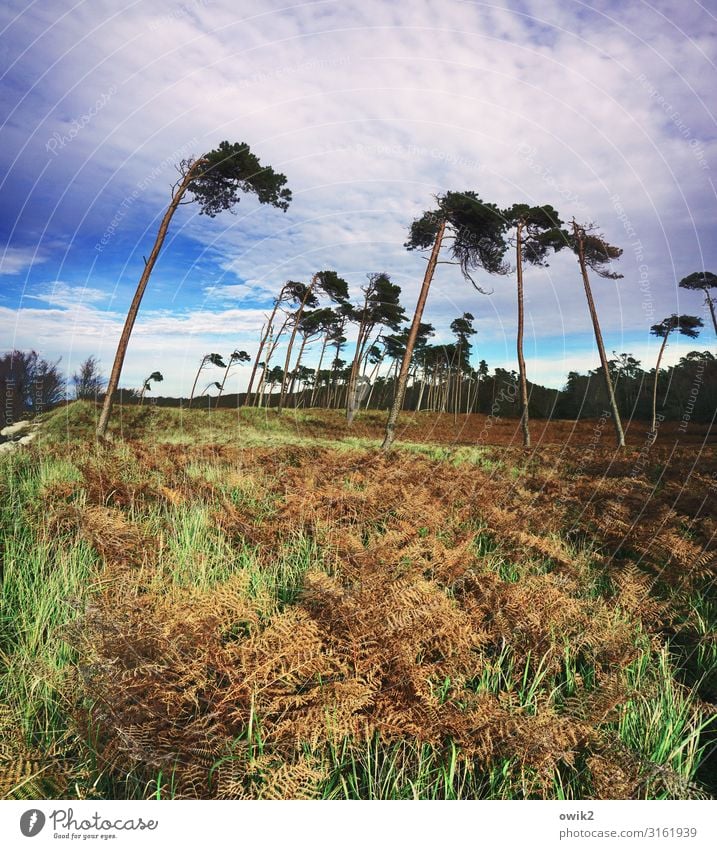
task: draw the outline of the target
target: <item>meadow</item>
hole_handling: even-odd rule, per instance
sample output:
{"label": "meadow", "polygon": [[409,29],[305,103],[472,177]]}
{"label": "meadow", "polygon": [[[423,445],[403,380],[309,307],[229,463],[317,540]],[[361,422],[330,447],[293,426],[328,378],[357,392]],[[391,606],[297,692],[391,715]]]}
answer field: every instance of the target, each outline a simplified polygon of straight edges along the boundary
{"label": "meadow", "polygon": [[627,450],[614,450],[612,432],[597,421],[534,423],[534,449],[522,449],[517,420],[429,413],[405,414],[392,452],[379,451],[386,413],[359,412],[350,431],[338,410],[190,410],[137,406],[115,408],[107,442],[95,441],[98,407],[79,401],[44,415],[36,442],[0,456],[0,533],[2,537],[2,605],[0,620],[0,794],[6,798],[633,799],[711,798],[715,794],[717,670],[714,581],[717,564],[717,451],[707,428],[692,427],[685,435],[666,422],[653,445],[640,422],[627,428]]}

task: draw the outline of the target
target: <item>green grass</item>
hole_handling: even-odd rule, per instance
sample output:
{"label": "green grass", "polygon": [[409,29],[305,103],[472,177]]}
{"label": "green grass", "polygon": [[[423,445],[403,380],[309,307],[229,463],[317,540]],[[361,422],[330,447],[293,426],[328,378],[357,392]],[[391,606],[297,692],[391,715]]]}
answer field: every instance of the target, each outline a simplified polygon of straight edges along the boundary
{"label": "green grass", "polygon": [[68,627],[82,612],[85,600],[92,591],[92,578],[96,573],[97,557],[90,547],[74,533],[52,533],[40,523],[40,497],[43,487],[51,483],[77,481],[76,470],[67,461],[41,460],[29,452],[15,452],[1,458],[0,519],[3,577],[1,593],[0,624],[2,670],[0,674],[0,702],[10,707],[16,719],[18,729],[27,743],[48,745],[66,732],[65,674],[73,668],[76,656],[68,641]]}
{"label": "green grass", "polygon": [[[66,500],[81,510],[85,502],[81,463],[117,461],[123,483],[161,485],[161,473],[141,468],[122,436],[148,444],[272,446],[314,446],[365,453],[368,462],[381,440],[345,435],[336,440],[308,433],[326,423],[315,411],[181,411],[148,406],[123,408],[113,425],[114,442],[106,455],[93,442],[97,410],[91,404],[74,404],[46,416],[36,445],[0,456],[0,526],[3,579],[0,598],[0,706],[12,714],[14,727],[27,747],[51,752],[61,744],[73,753],[77,795],[94,784],[105,798],[165,798],[174,796],[171,766],[150,780],[130,772],[123,781],[108,778],[94,758],[92,736],[73,726],[73,700],[81,664],[71,632],[103,581],[103,561],[76,528],[53,525],[48,493],[66,486]],[[150,499],[127,506],[123,514],[156,545],[149,588],[193,588],[207,592],[238,575],[245,577],[250,598],[270,599],[277,610],[298,600],[306,572],[325,569],[321,547],[308,532],[295,532],[280,540],[270,557],[251,541],[231,538],[216,520],[226,502],[259,522],[270,524],[278,508],[277,497],[261,476],[222,459],[208,461],[204,456],[190,460],[181,471],[191,497],[174,504]],[[715,715],[706,713],[699,697],[714,699],[717,644],[714,638],[715,602],[707,588],[679,601],[683,614],[672,637],[659,643],[634,625],[637,659],[626,670],[631,694],[605,726],[613,742],[629,751],[642,766],[647,796],[664,799],[704,794],[704,765],[714,734]],[[363,740],[343,739],[317,751],[304,747],[307,761],[321,761],[325,772],[318,794],[325,799],[410,799],[531,798],[536,778],[515,758],[497,758],[489,768],[464,760],[452,740],[435,747],[414,739],[389,743],[374,736]],[[553,634],[551,648],[558,646],[564,660],[558,672],[548,670],[547,653],[521,656],[508,638],[493,653],[471,684],[473,692],[498,696],[529,717],[548,707],[558,714],[576,694],[596,689],[604,671],[560,634]],[[482,569],[511,584],[553,570],[548,559],[509,557],[477,516],[475,551]],[[401,440],[398,450],[450,466],[472,466],[513,481],[526,470],[506,465],[488,448],[441,446]],[[561,541],[581,571],[580,599],[609,598],[613,586],[588,547],[578,548]],[[554,799],[590,798],[589,773],[579,765],[557,769],[551,777]],[[264,751],[260,716],[253,716],[237,746],[237,757],[259,758]],[[448,679],[432,682],[440,705],[454,700],[455,683]],[[362,413],[366,421],[383,422],[384,413]],[[428,538],[430,529],[421,526],[417,537]]]}

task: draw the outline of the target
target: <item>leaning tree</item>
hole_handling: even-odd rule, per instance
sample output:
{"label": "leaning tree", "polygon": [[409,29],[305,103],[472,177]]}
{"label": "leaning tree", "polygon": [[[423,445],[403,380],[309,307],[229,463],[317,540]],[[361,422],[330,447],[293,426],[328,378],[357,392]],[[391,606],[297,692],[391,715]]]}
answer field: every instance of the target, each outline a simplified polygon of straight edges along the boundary
{"label": "leaning tree", "polygon": [[524,447],[529,448],[531,443],[529,424],[529,406],[526,369],[523,348],[524,322],[524,301],[523,268],[524,264],[547,266],[546,257],[550,251],[557,251],[566,245],[566,232],[560,229],[562,223],[553,207],[549,205],[532,207],[526,204],[515,204],[504,211],[507,226],[511,231],[511,241],[514,245],[516,253],[517,296],[518,306],[517,351],[520,397],[520,413]]}
{"label": "leaning tree", "polygon": [[[180,178],[172,188],[171,201],[162,219],[152,250],[147,259],[125,321],[118,345],[97,429],[97,436],[101,438],[105,436],[113,402],[113,397],[118,385],[129,341],[143,295],[165,239],[172,218],[180,205],[197,202],[200,213],[213,217],[223,210],[231,210],[240,200],[243,193],[253,193],[261,204],[267,204],[286,211],[291,200],[291,191],[285,187],[286,177],[267,166],[262,166],[247,144],[222,141],[218,147],[194,159],[183,160],[178,167]],[[185,200],[188,192],[191,197]]]}
{"label": "leaning tree", "polygon": [[367,285],[361,288],[364,295],[363,305],[352,308],[349,318],[358,324],[358,333],[348,386],[346,403],[348,425],[352,425],[358,404],[358,391],[357,386],[361,363],[363,363],[369,341],[376,328],[384,326],[396,332],[405,318],[405,311],[399,302],[401,287],[392,283],[387,273],[369,273]]}
{"label": "leaning tree", "polygon": [[334,315],[333,311],[329,306],[312,310],[305,310],[298,324],[298,333],[301,337],[301,342],[294,366],[289,376],[289,394],[293,394],[296,381],[300,374],[306,372],[301,372],[302,367],[302,359],[307,346],[324,334]]}
{"label": "leaning tree", "polygon": [[702,318],[685,314],[681,315],[673,314],[651,327],[651,334],[662,338],[662,343],[660,347],[656,365],[653,390],[651,427],[649,435],[651,441],[654,442],[656,438],[656,414],[658,383],[660,365],[669,335],[676,330],[681,334],[690,338],[696,338],[699,334],[699,330],[703,325]]}
{"label": "leaning tree", "polygon": [[708,306],[710,311],[714,329],[717,335],[717,317],[715,311],[715,299],[710,293],[710,289],[717,289],[717,275],[711,272],[705,271],[700,272],[695,272],[687,276],[680,281],[679,286],[686,289],[703,291],[706,297],[705,302]]}
{"label": "leaning tree", "polygon": [[472,346],[469,338],[477,333],[473,325],[474,317],[471,313],[465,312],[462,316],[455,319],[450,323],[450,328],[456,339],[456,373],[453,402],[453,411],[456,415],[460,410],[463,379],[466,373],[470,372],[470,354]]}
{"label": "leaning tree", "polygon": [[[273,302],[272,311],[262,329],[259,346],[252,368],[245,398],[245,402],[247,406],[251,405],[253,385],[259,365],[266,347],[268,346],[272,353],[276,346],[279,337],[288,323],[288,317],[285,318],[278,332],[275,327],[275,319],[280,308],[284,304],[293,302],[297,304],[301,302],[306,288],[304,284],[289,280],[283,285]],[[270,357],[266,357],[264,362],[268,362]]]}
{"label": "leaning tree", "polygon": [[621,279],[624,275],[610,270],[609,265],[611,261],[619,259],[622,254],[622,249],[610,244],[599,234],[591,231],[590,227],[578,224],[573,217],[572,224],[572,233],[569,237],[569,244],[578,259],[600,359],[606,389],[611,409],[618,447],[625,448],[625,438],[611,375],[610,365],[606,355],[601,329],[593,297],[588,274],[588,268],[600,277],[613,280]]}
{"label": "leaning tree", "polygon": [[188,408],[191,408],[197,383],[202,370],[210,366],[225,368],[227,367],[220,354],[214,353],[210,353],[203,356],[194,381],[189,399]]}
{"label": "leaning tree", "polygon": [[348,283],[333,270],[324,270],[313,275],[311,281],[305,288],[305,293],[296,312],[293,317],[293,328],[288,344],[283,372],[282,385],[277,410],[281,412],[285,402],[288,387],[290,359],[296,336],[299,330],[301,320],[304,310],[309,306],[314,307],[319,305],[318,296],[322,293],[335,303],[344,303],[348,297]]}
{"label": "leaning tree", "polygon": [[162,382],[164,378],[160,371],[154,371],[144,381],[140,396],[140,405],[142,405],[143,401],[146,391],[151,391],[151,382]]}
{"label": "leaning tree", "polygon": [[394,442],[396,424],[403,404],[414,347],[425,305],[444,241],[449,242],[449,256],[458,264],[465,279],[470,281],[478,291],[485,292],[473,279],[472,273],[479,269],[492,273],[506,274],[508,269],[504,261],[507,244],[505,238],[506,223],[500,209],[494,204],[485,202],[473,191],[449,192],[436,198],[437,206],[413,221],[405,247],[409,250],[431,250],[406,345],[381,450],[388,451]]}
{"label": "leaning tree", "polygon": [[229,372],[233,365],[238,364],[245,364],[251,361],[250,355],[245,350],[234,350],[228,359],[222,381],[219,387],[217,398],[219,398],[223,392]]}

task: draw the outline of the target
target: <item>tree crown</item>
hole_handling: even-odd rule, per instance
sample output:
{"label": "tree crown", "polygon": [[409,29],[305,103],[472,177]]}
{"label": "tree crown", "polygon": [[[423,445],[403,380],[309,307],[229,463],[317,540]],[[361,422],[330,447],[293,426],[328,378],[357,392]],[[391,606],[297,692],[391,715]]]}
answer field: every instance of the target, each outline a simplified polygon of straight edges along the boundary
{"label": "tree crown", "polygon": [[[231,143],[223,140],[217,148],[200,157],[196,175],[191,180],[187,188],[200,207],[200,213],[214,218],[220,211],[231,210],[239,202],[243,193],[254,193],[261,204],[269,204],[286,211],[292,199],[291,191],[284,187],[288,178],[268,166],[262,166],[259,160],[246,143]],[[193,160],[184,160],[180,167],[185,175],[197,162]]]}
{"label": "tree crown", "polygon": [[465,278],[481,291],[471,276],[471,272],[481,268],[489,273],[507,274],[508,267],[504,261],[507,244],[505,239],[506,221],[500,209],[495,204],[484,202],[474,191],[458,192],[450,191],[436,198],[438,205],[436,209],[425,212],[411,224],[408,241],[403,245],[409,250],[424,250],[433,244],[440,227],[444,221],[453,241],[450,248],[451,257],[458,263]]}
{"label": "tree crown", "polygon": [[717,288],[717,275],[711,272],[705,271],[700,272],[695,272],[683,278],[678,285],[683,288],[695,290],[706,290],[710,288]]}
{"label": "tree crown", "polygon": [[682,315],[673,314],[651,327],[651,334],[660,337],[664,338],[677,329],[681,334],[691,338],[696,338],[699,334],[699,330],[703,325],[702,319],[698,317],[684,314]]}
{"label": "tree crown", "polygon": [[610,269],[610,262],[619,259],[623,252],[622,249],[607,242],[602,235],[594,230],[594,225],[579,225],[573,219],[573,233],[567,235],[567,240],[570,247],[576,255],[580,256],[581,250],[586,265],[600,277],[610,279],[621,279],[623,275]]}
{"label": "tree crown", "polygon": [[550,251],[559,251],[568,244],[568,234],[562,227],[563,223],[557,212],[551,205],[533,206],[526,204],[516,204],[502,211],[508,229],[521,228],[521,252],[522,260],[530,264],[543,266],[547,265],[546,258]]}

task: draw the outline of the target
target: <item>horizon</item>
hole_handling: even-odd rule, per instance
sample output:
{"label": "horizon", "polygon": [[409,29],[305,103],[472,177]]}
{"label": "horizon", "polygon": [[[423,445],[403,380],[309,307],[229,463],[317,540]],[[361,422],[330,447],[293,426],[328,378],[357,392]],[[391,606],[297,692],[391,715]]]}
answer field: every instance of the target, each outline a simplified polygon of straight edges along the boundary
{"label": "horizon", "polygon": [[[377,1],[355,9],[327,1],[251,14],[249,5],[193,0],[180,6],[167,2],[121,10],[106,2],[59,11],[8,4],[0,15],[7,69],[1,81],[8,109],[4,121],[0,319],[5,349],[34,349],[70,376],[87,356],[96,356],[107,375],[128,305],[167,203],[179,160],[216,146],[223,138],[247,142],[262,162],[285,174],[295,198],[285,214],[244,197],[233,215],[198,216],[196,205],[179,210],[151,279],[127,354],[120,384],[139,387],[148,372],[162,370],[167,396],[187,395],[200,357],[210,351],[256,353],[261,322],[282,282],[331,267],[349,281],[354,301],[368,272],[385,271],[402,289],[401,301],[409,318],[416,303],[425,261],[403,247],[411,220],[432,206],[435,193],[469,189],[502,206],[518,202],[554,205],[563,219],[591,220],[624,253],[615,266],[623,280],[591,280],[608,352],[630,352],[650,371],[659,345],[648,329],[667,314],[687,312],[709,319],[701,294],[677,288],[682,276],[715,268],[713,178],[717,133],[707,97],[715,87],[714,17],[698,4],[674,4],[628,10],[607,1],[579,7],[521,2],[489,7],[472,3],[418,4],[408,11]],[[576,258],[564,252],[525,272],[527,379],[558,390],[571,370],[586,372],[599,364]],[[479,295],[451,266],[439,266],[423,319],[437,327],[432,344],[451,343],[450,321],[468,311],[476,318],[472,364],[515,370],[516,297],[514,276],[479,279],[494,295]],[[698,340],[670,339],[663,363],[672,366],[690,350],[715,350],[709,320]],[[249,368],[237,368],[226,383],[228,395],[245,389]],[[304,362],[315,367],[320,347],[314,344]],[[352,355],[353,327],[344,357]]]}

